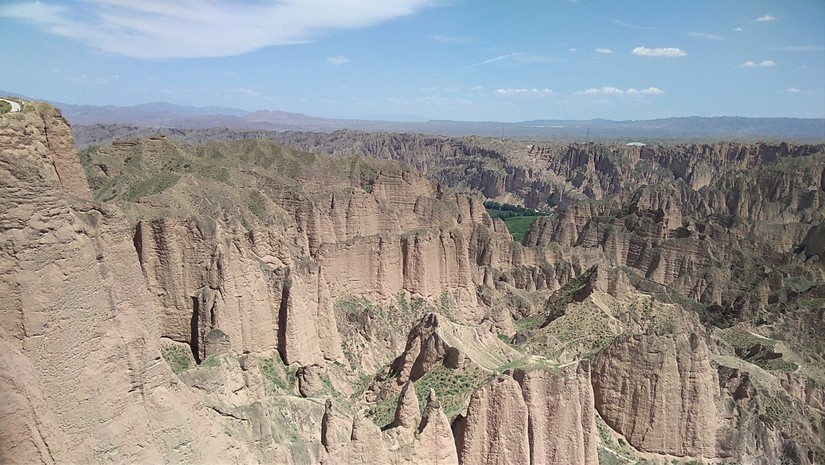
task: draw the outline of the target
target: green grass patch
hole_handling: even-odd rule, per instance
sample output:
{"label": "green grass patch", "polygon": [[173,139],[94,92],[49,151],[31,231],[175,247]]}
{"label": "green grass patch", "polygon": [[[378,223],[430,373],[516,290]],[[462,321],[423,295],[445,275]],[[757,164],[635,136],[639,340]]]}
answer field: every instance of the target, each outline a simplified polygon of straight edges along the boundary
{"label": "green grass patch", "polygon": [[492,201],[488,201],[483,203],[487,212],[493,219],[503,219],[515,241],[522,242],[524,235],[537,216],[544,216],[544,213],[531,208],[508,204],[502,204]]}
{"label": "green grass patch", "polygon": [[137,181],[129,186],[122,198],[127,201],[135,202],[145,196],[154,195],[162,192],[170,188],[176,184],[180,176],[174,173],[164,173],[152,178]]}
{"label": "green grass patch", "polygon": [[261,360],[259,364],[259,368],[264,378],[273,386],[288,392],[292,392],[296,382],[296,373],[289,370],[280,360],[276,354],[271,357]]}
{"label": "green grass patch", "polygon": [[435,391],[446,416],[451,420],[460,413],[467,398],[476,390],[491,380],[494,375],[473,364],[454,370],[441,365],[431,371],[414,383],[419,404],[422,409],[426,406],[426,399],[431,388]]}
{"label": "green grass patch", "polygon": [[12,109],[12,105],[5,101],[0,101],[0,113],[7,113],[11,111]]}
{"label": "green grass patch", "polygon": [[504,220],[505,223],[509,231],[513,237],[514,241],[521,243],[524,239],[524,235],[535,219],[535,216],[515,216]]}
{"label": "green grass patch", "polygon": [[247,207],[251,213],[260,219],[263,219],[266,209],[266,201],[263,195],[256,190],[249,193],[247,200]]}
{"label": "green grass patch", "polygon": [[518,320],[514,322],[516,328],[518,332],[523,333],[539,328],[542,325],[546,318],[543,314],[536,314]]}
{"label": "green grass patch", "polygon": [[211,356],[207,357],[199,366],[199,367],[208,368],[213,368],[218,367],[220,366],[220,362],[215,354]]}
{"label": "green grass patch", "polygon": [[377,425],[382,428],[388,426],[393,421],[399,398],[399,394],[396,394],[374,404],[367,410],[365,415]]}
{"label": "green grass patch", "polygon": [[175,345],[170,345],[161,348],[161,354],[170,366],[172,370],[175,374],[180,374],[191,367],[190,355],[183,347]]}

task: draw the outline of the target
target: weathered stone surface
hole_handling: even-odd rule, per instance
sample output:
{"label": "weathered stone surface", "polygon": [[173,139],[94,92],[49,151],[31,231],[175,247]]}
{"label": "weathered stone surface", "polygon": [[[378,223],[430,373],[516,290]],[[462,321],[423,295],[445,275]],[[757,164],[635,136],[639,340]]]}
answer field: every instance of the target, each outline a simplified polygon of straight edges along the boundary
{"label": "weathered stone surface", "polygon": [[[74,145],[71,140],[55,141],[62,124],[64,134],[70,134],[67,126],[45,107],[32,103],[24,112],[4,115],[0,122],[0,262],[11,269],[0,276],[0,287],[5,297],[0,305],[4,342],[29,360],[31,369],[22,370],[34,379],[25,385],[3,383],[4,399],[28,398],[39,411],[16,421],[20,425],[43,423],[42,432],[32,435],[35,444],[56,445],[51,457],[41,455],[44,459],[79,463],[96,461],[155,462],[202,461],[207,457],[229,461],[256,461],[255,456],[241,444],[231,445],[220,429],[219,421],[198,410],[188,391],[173,388],[174,375],[161,360],[158,345],[160,334],[131,239],[129,223],[118,209],[94,204],[81,198],[82,184],[67,181],[73,176],[59,173],[81,172],[75,153],[67,158],[63,150]],[[53,125],[49,138],[34,128]],[[31,446],[30,452],[42,455],[44,448]],[[3,431],[7,431],[8,416],[2,416]],[[74,163],[74,170],[61,165]],[[41,398],[47,407],[37,404]]]}
{"label": "weathered stone surface", "polygon": [[314,397],[322,394],[325,392],[323,383],[320,377],[318,365],[312,365],[310,366],[302,367],[298,368],[296,375],[298,383],[298,389],[300,394],[304,397]]}
{"label": "weathered stone surface", "polygon": [[415,441],[412,462],[444,465],[451,464],[459,464],[455,441],[449,421],[443,411],[440,403],[437,398],[435,391],[431,389],[428,395],[427,402],[418,430],[418,434]]}
{"label": "weathered stone surface", "polygon": [[409,380],[403,387],[399,396],[398,402],[395,413],[395,417],[391,425],[393,427],[408,428],[417,428],[421,420],[420,406],[417,398],[414,386]]}
{"label": "weathered stone surface", "polygon": [[544,370],[516,371],[513,376],[520,383],[528,410],[528,422],[530,453],[531,464],[569,463],[588,464],[598,464],[597,445],[600,441],[595,422],[595,413],[592,389],[590,383],[590,371],[589,362],[580,362],[568,366],[559,373],[553,373]]}
{"label": "weathered stone surface", "polygon": [[471,396],[466,416],[457,420],[456,431],[456,446],[460,463],[470,464],[495,464],[530,463],[530,451],[528,429],[528,408],[524,401],[519,384],[510,376],[504,375]]}
{"label": "weathered stone surface", "polygon": [[717,444],[719,384],[716,371],[710,364],[708,347],[699,333],[665,336],[640,335],[618,337],[614,343],[595,358],[593,365],[593,386],[595,407],[608,425],[625,436],[630,444],[644,451],[696,457],[717,458]]}

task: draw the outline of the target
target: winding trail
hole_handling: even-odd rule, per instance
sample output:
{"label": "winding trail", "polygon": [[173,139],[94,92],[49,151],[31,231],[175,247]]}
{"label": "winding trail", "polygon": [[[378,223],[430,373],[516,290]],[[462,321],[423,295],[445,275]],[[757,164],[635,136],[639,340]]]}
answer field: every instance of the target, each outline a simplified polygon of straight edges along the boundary
{"label": "winding trail", "polygon": [[15,101],[10,100],[2,98],[0,98],[0,101],[8,102],[11,106],[11,110],[9,111],[10,113],[15,112],[19,112],[21,109],[21,104]]}

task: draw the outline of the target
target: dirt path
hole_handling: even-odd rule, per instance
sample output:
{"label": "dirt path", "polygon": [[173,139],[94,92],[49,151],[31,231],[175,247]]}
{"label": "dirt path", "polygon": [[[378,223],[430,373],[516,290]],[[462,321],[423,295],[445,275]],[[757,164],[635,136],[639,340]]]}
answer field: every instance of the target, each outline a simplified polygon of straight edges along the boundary
{"label": "dirt path", "polygon": [[0,101],[8,102],[11,106],[11,108],[10,112],[19,112],[21,109],[21,104],[15,101],[10,100],[6,99],[0,98]]}

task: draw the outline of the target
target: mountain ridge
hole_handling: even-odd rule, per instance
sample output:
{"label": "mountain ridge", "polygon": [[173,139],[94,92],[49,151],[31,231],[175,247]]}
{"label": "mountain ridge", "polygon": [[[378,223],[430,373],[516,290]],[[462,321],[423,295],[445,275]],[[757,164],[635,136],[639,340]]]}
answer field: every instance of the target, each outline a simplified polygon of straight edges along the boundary
{"label": "mountain ridge", "polygon": [[612,120],[597,118],[586,120],[554,119],[541,119],[513,122],[483,121],[463,121],[432,119],[424,121],[396,121],[365,119],[327,118],[292,112],[265,109],[250,111],[234,108],[208,106],[200,107],[159,102],[145,103],[132,106],[114,106],[78,105],[59,102],[49,102],[62,110],[65,118],[73,125],[118,124],[185,129],[194,128],[230,127],[241,129],[306,130],[328,132],[343,129],[371,131],[409,132],[454,136],[476,135],[527,140],[559,139],[584,141],[609,138],[630,139],[634,138],[699,140],[722,139],[741,141],[765,140],[778,141],[825,141],[825,118],[713,116],[683,116],[644,120]]}

